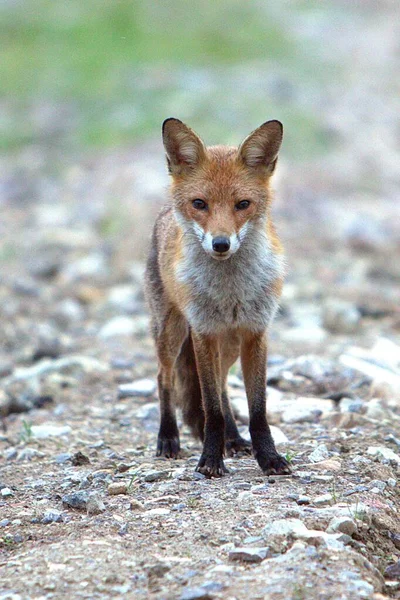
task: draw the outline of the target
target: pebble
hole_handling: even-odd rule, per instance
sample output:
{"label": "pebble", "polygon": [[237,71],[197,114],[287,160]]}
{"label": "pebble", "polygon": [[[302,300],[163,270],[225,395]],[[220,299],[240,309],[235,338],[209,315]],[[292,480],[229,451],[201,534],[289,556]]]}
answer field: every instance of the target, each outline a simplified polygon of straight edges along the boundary
{"label": "pebble", "polygon": [[234,550],[230,551],[228,556],[230,561],[238,561],[255,563],[259,563],[266,559],[270,553],[269,548],[265,547],[258,548],[254,547],[252,548],[235,548]]}
{"label": "pebble", "polygon": [[329,451],[325,444],[321,444],[315,448],[310,454],[308,457],[311,462],[314,463],[318,463],[328,458],[329,458]]}
{"label": "pebble", "polygon": [[333,518],[330,522],[327,529],[327,533],[333,533],[340,532],[345,534],[351,537],[357,530],[357,526],[353,519],[349,517],[342,517],[338,516]]}
{"label": "pebble", "polygon": [[270,425],[270,428],[271,434],[276,445],[289,443],[289,440],[284,432],[279,428],[273,425]]}
{"label": "pebble", "polygon": [[170,509],[162,508],[157,508],[149,510],[148,510],[144,512],[144,516],[166,516],[170,514]]}
{"label": "pebble", "polygon": [[166,479],[169,477],[170,473],[169,471],[161,471],[153,470],[147,472],[144,477],[144,481],[147,482],[152,482],[161,481]]}
{"label": "pebble", "polygon": [[17,458],[18,462],[22,462],[26,460],[29,461],[33,458],[41,458],[45,457],[45,453],[41,452],[34,448],[27,447],[20,450]]}
{"label": "pebble", "polygon": [[390,418],[390,411],[384,408],[381,401],[377,398],[373,398],[368,402],[366,404],[366,416],[371,419],[376,420],[382,421],[382,420]]}
{"label": "pebble", "polygon": [[323,461],[316,463],[313,464],[312,467],[313,470],[320,470],[333,471],[335,472],[340,471],[341,467],[341,462],[339,458],[330,458]]}
{"label": "pebble", "polygon": [[128,485],[124,482],[117,482],[109,484],[109,485],[107,489],[108,494],[111,495],[116,495],[127,494],[128,489]]}
{"label": "pebble", "polygon": [[335,299],[327,302],[323,309],[322,315],[323,325],[327,330],[333,333],[346,334],[350,334],[356,332],[359,327],[361,319],[361,315],[356,306],[348,302]]}
{"label": "pebble", "polygon": [[89,494],[84,491],[78,491],[80,492],[75,492],[62,496],[62,503],[67,507],[79,510],[85,510],[87,507],[87,503],[89,498]]}
{"label": "pebble", "polygon": [[87,514],[90,515],[95,515],[100,514],[106,510],[104,503],[101,499],[97,494],[90,494],[86,506]]}
{"label": "pebble", "polygon": [[399,464],[400,462],[400,456],[390,449],[382,446],[372,446],[367,449],[367,455],[373,456],[377,458],[382,462],[382,460],[390,461],[394,461]]}
{"label": "pebble", "polygon": [[296,500],[297,504],[300,505],[306,505],[310,504],[311,500],[311,498],[307,496],[303,495],[300,495]]}
{"label": "pebble", "polygon": [[281,416],[282,421],[289,424],[310,422],[311,423],[318,421],[320,417],[333,411],[333,407],[330,400],[321,400],[320,398],[302,397],[298,397],[296,400],[289,403],[283,412]]}
{"label": "pebble", "polygon": [[1,489],[1,495],[3,498],[12,497],[14,494],[10,488],[6,487],[5,487]]}
{"label": "pebble", "polygon": [[5,527],[9,525],[10,524],[10,520],[8,519],[4,519],[0,520],[0,527]]}
{"label": "pebble", "polygon": [[267,538],[274,535],[281,535],[285,536],[304,533],[307,531],[307,527],[305,525],[301,520],[293,518],[287,519],[279,519],[271,522],[263,528],[262,533],[263,537]]}
{"label": "pebble", "polygon": [[80,466],[88,464],[90,464],[90,459],[80,451],[77,451],[77,452],[73,454],[71,458],[71,462],[73,466]]}
{"label": "pebble", "polygon": [[363,492],[368,491],[369,487],[368,487],[364,485],[359,485],[349,490],[344,491],[343,494],[344,497],[347,497],[356,493],[360,493]]}
{"label": "pebble", "polygon": [[122,384],[118,386],[118,398],[122,399],[130,397],[147,397],[151,396],[155,393],[156,389],[156,385],[154,381],[149,379],[143,379],[128,383]]}
{"label": "pebble", "polygon": [[62,512],[55,509],[47,509],[44,514],[41,522],[44,524],[56,523],[63,522],[63,516]]}
{"label": "pebble", "polygon": [[332,494],[328,493],[326,494],[320,495],[314,498],[313,503],[317,506],[324,506],[332,504],[334,500]]}
{"label": "pebble", "polygon": [[130,504],[130,508],[131,510],[140,511],[144,511],[145,509],[143,503],[136,499],[131,499]]}
{"label": "pebble", "polygon": [[179,600],[213,600],[215,596],[211,593],[202,587],[195,588],[186,588],[179,597]]}
{"label": "pebble", "polygon": [[385,569],[384,576],[388,578],[395,579],[400,579],[400,560],[398,560],[398,562],[394,564],[389,566]]}
{"label": "pebble", "polygon": [[61,426],[50,424],[43,424],[41,425],[33,425],[31,428],[31,433],[34,438],[39,439],[44,439],[50,437],[59,437],[64,435],[68,435],[71,431],[71,427],[67,425],[65,426]]}

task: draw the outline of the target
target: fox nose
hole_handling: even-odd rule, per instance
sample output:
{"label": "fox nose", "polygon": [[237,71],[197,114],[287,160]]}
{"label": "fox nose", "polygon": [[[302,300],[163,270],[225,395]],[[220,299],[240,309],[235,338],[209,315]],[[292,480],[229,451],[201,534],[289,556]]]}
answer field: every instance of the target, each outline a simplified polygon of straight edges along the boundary
{"label": "fox nose", "polygon": [[228,251],[230,247],[230,242],[229,238],[222,236],[218,236],[213,239],[212,243],[212,247],[215,252],[220,253],[224,253]]}

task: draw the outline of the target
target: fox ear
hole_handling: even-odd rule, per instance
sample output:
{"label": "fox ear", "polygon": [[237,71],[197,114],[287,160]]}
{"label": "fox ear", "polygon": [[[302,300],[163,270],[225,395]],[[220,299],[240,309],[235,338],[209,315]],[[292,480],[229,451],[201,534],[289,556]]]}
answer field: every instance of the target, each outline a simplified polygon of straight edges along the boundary
{"label": "fox ear", "polygon": [[173,174],[181,174],[200,164],[205,157],[205,148],[203,142],[192,130],[179,120],[174,118],[169,118],[164,121],[162,129],[163,141],[167,156],[169,172]]}
{"label": "fox ear", "polygon": [[271,120],[266,122],[254,131],[244,140],[239,148],[239,159],[248,167],[252,169],[257,169],[267,175],[271,175],[274,170],[283,135],[283,127],[280,121],[275,120]]}

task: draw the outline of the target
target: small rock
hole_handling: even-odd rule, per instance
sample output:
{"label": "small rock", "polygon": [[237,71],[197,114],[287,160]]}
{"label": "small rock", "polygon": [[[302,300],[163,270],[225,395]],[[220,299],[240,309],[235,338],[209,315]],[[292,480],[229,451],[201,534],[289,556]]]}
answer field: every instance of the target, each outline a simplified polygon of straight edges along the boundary
{"label": "small rock", "polygon": [[9,525],[10,524],[10,520],[8,519],[4,519],[0,520],[0,527],[5,527]]}
{"label": "small rock", "polygon": [[130,504],[130,509],[136,511],[141,511],[145,510],[143,503],[136,499],[131,499]]}
{"label": "small rock", "polygon": [[59,437],[64,435],[68,435],[71,431],[71,427],[67,425],[63,426],[56,425],[50,424],[43,424],[41,425],[33,425],[31,428],[31,433],[34,438],[39,439],[44,439],[50,437]]}
{"label": "small rock", "polygon": [[147,379],[143,379],[130,383],[122,384],[118,386],[118,397],[121,399],[131,397],[147,397],[151,396],[155,393],[156,389],[156,385],[154,381]]}
{"label": "small rock", "polygon": [[134,313],[138,306],[137,298],[137,294],[133,286],[129,285],[118,285],[110,289],[107,300],[110,305],[118,309],[122,312],[129,314]]}
{"label": "small rock", "polygon": [[107,489],[109,495],[116,495],[127,494],[128,489],[128,485],[124,482],[114,482],[116,483],[110,483]]}
{"label": "small rock", "polygon": [[72,454],[70,453],[62,453],[55,456],[54,461],[57,464],[64,464],[70,461]]}
{"label": "small rock", "polygon": [[116,356],[111,358],[110,363],[111,368],[117,370],[127,370],[132,369],[134,365],[134,361],[132,359],[118,356]]}
{"label": "small rock", "polygon": [[324,506],[332,504],[334,499],[333,498],[332,494],[328,493],[326,494],[320,495],[314,498],[313,503],[317,506]]}
{"label": "small rock", "polygon": [[380,400],[376,398],[372,398],[369,402],[366,403],[366,416],[371,419],[376,420],[382,421],[382,420],[390,418],[390,411],[384,408]]}
{"label": "small rock", "polygon": [[42,521],[43,524],[49,524],[54,522],[56,523],[63,522],[63,517],[62,512],[55,509],[50,509],[46,510],[43,516]]}
{"label": "small rock", "polygon": [[280,519],[273,521],[264,527],[262,531],[263,538],[268,538],[269,536],[280,535],[286,536],[298,534],[307,532],[307,528],[301,520],[293,518],[287,519]]}
{"label": "small rock", "polygon": [[340,471],[341,467],[341,462],[339,458],[330,458],[323,461],[316,463],[313,464],[312,467],[313,470],[320,470],[333,471],[335,472]]}
{"label": "small rock", "polygon": [[321,444],[315,448],[310,454],[308,458],[313,463],[318,463],[328,458],[329,458],[329,453],[328,449],[325,444]]}
{"label": "small rock", "polygon": [[121,536],[123,536],[127,534],[129,529],[129,524],[127,523],[125,523],[119,528],[118,533]]}
{"label": "small rock", "polygon": [[359,327],[361,319],[361,315],[358,309],[352,304],[348,302],[339,300],[332,300],[325,305],[322,316],[323,322],[323,326],[329,331],[333,333],[348,334],[356,332]]}
{"label": "small rock", "polygon": [[394,461],[399,464],[400,462],[400,457],[392,449],[381,446],[372,446],[367,449],[367,454],[371,456],[377,457],[380,461],[385,460],[390,461]]}
{"label": "small rock", "polygon": [[17,458],[18,462],[29,461],[33,459],[31,458],[42,458],[46,455],[44,453],[37,450],[38,449],[32,448],[27,447],[20,450]]}
{"label": "small rock", "polygon": [[289,440],[283,431],[279,428],[275,426],[271,425],[270,424],[270,429],[272,437],[276,445],[289,443]]}
{"label": "small rock", "polygon": [[333,533],[340,532],[345,534],[351,537],[357,530],[357,526],[355,522],[349,517],[342,517],[334,517],[330,522],[327,529],[327,533]]}
{"label": "small rock", "polygon": [[297,504],[300,505],[306,505],[310,504],[311,500],[310,497],[304,495],[300,495],[296,500]]}
{"label": "small rock", "polygon": [[153,470],[147,472],[144,477],[144,481],[147,482],[154,482],[164,480],[168,478],[171,472],[167,471],[161,471]]}
{"label": "small rock", "polygon": [[396,479],[392,478],[388,478],[387,483],[389,486],[393,488],[396,487],[397,483]]}
{"label": "small rock", "polygon": [[216,597],[212,593],[201,587],[196,588],[187,588],[184,590],[178,600],[212,600]]}
{"label": "small rock", "polygon": [[5,487],[1,489],[1,495],[3,498],[12,497],[14,494],[10,488],[6,487]]}
{"label": "small rock", "polygon": [[400,559],[398,562],[394,564],[387,567],[384,572],[384,576],[387,578],[394,579],[400,579]]}
{"label": "small rock", "polygon": [[170,509],[160,508],[156,508],[154,509],[148,510],[144,512],[144,516],[166,516],[170,514]]}
{"label": "small rock", "polygon": [[65,494],[62,498],[63,504],[68,507],[79,510],[84,510],[87,508],[87,504],[89,497],[88,493],[84,491],[80,491],[78,492],[74,492],[69,494]]}
{"label": "small rock", "polygon": [[159,562],[155,564],[148,567],[147,572],[149,577],[155,577],[159,578],[164,576],[167,572],[171,570],[171,566],[167,564],[162,562]]}
{"label": "small rock", "polygon": [[306,397],[299,397],[294,401],[287,402],[281,417],[283,422],[287,424],[308,422],[312,423],[318,421],[323,416],[330,414],[333,410],[333,406],[331,401],[318,398]]}
{"label": "small rock", "polygon": [[6,459],[6,460],[10,461],[16,459],[18,455],[18,452],[16,448],[12,447],[10,448],[9,448],[4,451],[4,455]]}
{"label": "small rock", "polygon": [[101,513],[105,511],[107,509],[106,508],[103,502],[100,497],[97,496],[97,494],[90,494],[86,506],[87,514],[90,515],[96,515]]}
{"label": "small rock", "polygon": [[259,563],[266,559],[269,554],[269,548],[265,547],[259,548],[254,547],[252,548],[236,548],[229,552],[229,560],[234,561],[238,561],[255,563]]}
{"label": "small rock", "polygon": [[87,464],[90,464],[90,459],[80,451],[77,451],[71,458],[71,463],[75,466],[79,466]]}

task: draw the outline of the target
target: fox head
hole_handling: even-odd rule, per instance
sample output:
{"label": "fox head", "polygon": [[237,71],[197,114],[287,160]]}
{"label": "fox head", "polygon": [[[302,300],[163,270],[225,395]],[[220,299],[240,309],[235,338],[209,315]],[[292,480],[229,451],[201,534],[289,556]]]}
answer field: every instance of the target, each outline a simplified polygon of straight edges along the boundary
{"label": "fox head", "polygon": [[269,180],[275,168],[283,134],[282,124],[277,119],[266,122],[248,136],[238,148],[223,146],[206,147],[196,133],[179,120],[174,118],[170,118],[163,122],[163,139],[169,171],[172,177],[171,189],[175,214],[185,234],[196,238],[206,252],[217,260],[228,260],[252,234],[267,219],[270,193]]}

